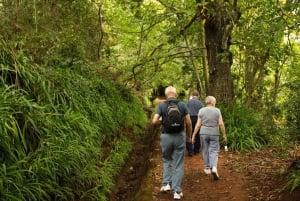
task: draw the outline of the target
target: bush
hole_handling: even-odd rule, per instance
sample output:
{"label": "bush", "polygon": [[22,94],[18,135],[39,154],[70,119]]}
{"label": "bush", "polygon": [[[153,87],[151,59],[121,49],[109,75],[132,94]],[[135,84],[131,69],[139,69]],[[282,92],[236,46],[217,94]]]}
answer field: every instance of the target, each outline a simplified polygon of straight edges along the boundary
{"label": "bush", "polygon": [[[0,200],[72,200],[76,199],[99,200],[104,200],[113,184],[115,175],[117,175],[132,147],[130,142],[123,133],[121,129],[125,127],[133,128],[135,134],[141,132],[147,122],[147,118],[140,101],[127,91],[124,97],[124,90],[120,90],[116,85],[99,77],[92,69],[71,68],[67,69],[56,67],[49,68],[33,65],[29,59],[21,52],[11,52],[1,40],[0,51],[1,78],[0,83],[0,113],[1,117],[0,128],[0,159],[1,163],[0,170]],[[111,174],[106,174],[108,169]]]}
{"label": "bush", "polygon": [[226,109],[222,109],[222,112],[225,125],[227,134],[228,142],[229,149],[233,150],[244,151],[256,149],[260,148],[265,142],[263,138],[259,134],[259,124],[260,120],[259,116],[249,109],[241,106],[235,106],[232,108]]}

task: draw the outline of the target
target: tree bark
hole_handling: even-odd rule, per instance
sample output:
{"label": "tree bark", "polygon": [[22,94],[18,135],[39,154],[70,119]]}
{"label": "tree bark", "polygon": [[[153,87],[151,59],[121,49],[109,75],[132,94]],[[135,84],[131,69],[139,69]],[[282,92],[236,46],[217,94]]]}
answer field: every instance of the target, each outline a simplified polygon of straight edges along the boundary
{"label": "tree bark", "polygon": [[201,26],[201,30],[200,45],[201,50],[202,54],[202,65],[204,81],[205,89],[205,94],[209,94],[210,93],[209,88],[209,77],[208,70],[207,51],[205,41],[206,41],[205,36],[204,26],[202,22],[200,25]]}
{"label": "tree bark", "polygon": [[200,6],[199,9],[200,15],[201,13],[202,22],[204,22],[205,36],[205,43],[207,51],[207,59],[209,70],[209,84],[208,95],[212,95],[216,97],[217,101],[223,104],[227,105],[231,105],[233,101],[234,97],[234,93],[233,82],[231,72],[232,59],[232,54],[229,49],[230,47],[230,35],[234,25],[239,19],[240,13],[236,6],[236,1],[232,4],[228,1],[218,0],[213,1],[209,1],[205,6]]}

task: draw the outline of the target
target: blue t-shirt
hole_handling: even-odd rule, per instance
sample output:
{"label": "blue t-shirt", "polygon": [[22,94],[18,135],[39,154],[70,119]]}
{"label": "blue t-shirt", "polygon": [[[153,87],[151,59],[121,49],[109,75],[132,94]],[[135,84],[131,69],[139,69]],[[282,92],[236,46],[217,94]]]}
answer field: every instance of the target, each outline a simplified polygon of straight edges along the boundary
{"label": "blue t-shirt", "polygon": [[[162,104],[161,102],[157,108],[155,113],[161,116],[162,118],[162,122],[164,122],[164,119],[166,115],[167,110],[167,106],[166,102],[162,102]],[[183,116],[183,117],[187,115],[188,114],[189,114],[186,104],[183,102],[179,101],[178,104],[179,110],[180,108],[181,113]],[[170,98],[166,100],[173,102],[171,101],[177,101],[177,99],[175,98]],[[163,124],[162,127],[162,133],[166,133],[164,131]]]}
{"label": "blue t-shirt", "polygon": [[198,99],[199,98],[194,97],[190,99],[189,99],[186,104],[189,111],[189,113],[191,117],[193,116],[197,117],[199,111],[203,106],[202,102]]}

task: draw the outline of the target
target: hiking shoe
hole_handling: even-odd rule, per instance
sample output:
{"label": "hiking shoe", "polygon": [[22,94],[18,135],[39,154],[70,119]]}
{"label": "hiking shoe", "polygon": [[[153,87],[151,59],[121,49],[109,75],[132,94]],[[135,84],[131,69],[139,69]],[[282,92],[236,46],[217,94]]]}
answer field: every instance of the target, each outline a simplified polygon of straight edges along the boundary
{"label": "hiking shoe", "polygon": [[170,184],[168,184],[166,185],[161,187],[160,191],[163,192],[170,191],[171,189],[171,188]]}
{"label": "hiking shoe", "polygon": [[182,196],[183,198],[183,193],[181,192],[179,193],[175,192],[174,194],[174,198],[173,196],[174,200],[180,200],[181,198]]}
{"label": "hiking shoe", "polygon": [[205,170],[204,168],[204,173],[207,174],[211,174],[211,170],[207,168]]}
{"label": "hiking shoe", "polygon": [[218,180],[219,178],[218,171],[217,173],[217,168],[215,167],[212,168],[212,173],[214,180]]}

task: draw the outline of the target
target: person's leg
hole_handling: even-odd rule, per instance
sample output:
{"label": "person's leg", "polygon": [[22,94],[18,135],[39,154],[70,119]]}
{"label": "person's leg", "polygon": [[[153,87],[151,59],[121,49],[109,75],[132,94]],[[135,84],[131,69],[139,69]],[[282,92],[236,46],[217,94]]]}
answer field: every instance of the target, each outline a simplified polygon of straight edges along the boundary
{"label": "person's leg", "polygon": [[173,150],[172,145],[172,140],[170,135],[168,134],[161,134],[160,138],[161,138],[160,144],[161,146],[162,153],[163,169],[163,173],[162,186],[164,186],[171,183],[172,173],[172,154]]}
{"label": "person's leg", "polygon": [[185,153],[184,155],[185,145],[185,135],[183,132],[182,134],[178,134],[174,135],[174,153],[173,157],[174,157],[173,161],[174,167],[174,173],[172,179],[172,187],[174,192],[180,193],[182,191],[182,187],[181,189],[184,173],[184,159]]}
{"label": "person's leg", "polygon": [[193,144],[190,142],[186,142],[186,148],[189,156],[192,156],[193,154]]}
{"label": "person's leg", "polygon": [[197,154],[200,152],[200,137],[199,133],[197,134],[196,134],[195,138],[194,149],[194,153]]}
{"label": "person's leg", "polygon": [[208,139],[209,141],[208,135],[200,135],[200,140],[202,151],[203,158],[204,164],[205,169],[210,169],[209,154],[208,147],[209,149],[208,143],[209,143]]}
{"label": "person's leg", "polygon": [[[200,149],[200,137],[199,132],[198,132],[195,137],[195,141],[193,145],[194,145],[193,148],[192,152],[196,154],[199,153]],[[194,129],[197,122],[198,118],[197,116],[191,116],[192,126],[192,132],[194,132]]]}
{"label": "person's leg", "polygon": [[209,163],[211,168],[216,167],[217,169],[218,160],[219,144],[219,136],[210,136],[210,140],[209,151],[208,149],[209,153],[209,162],[211,163]]}
{"label": "person's leg", "polygon": [[218,180],[219,179],[219,175],[217,169],[218,158],[219,146],[219,136],[210,136],[210,140],[209,153],[210,161],[210,165],[212,169],[212,173],[214,180]]}

